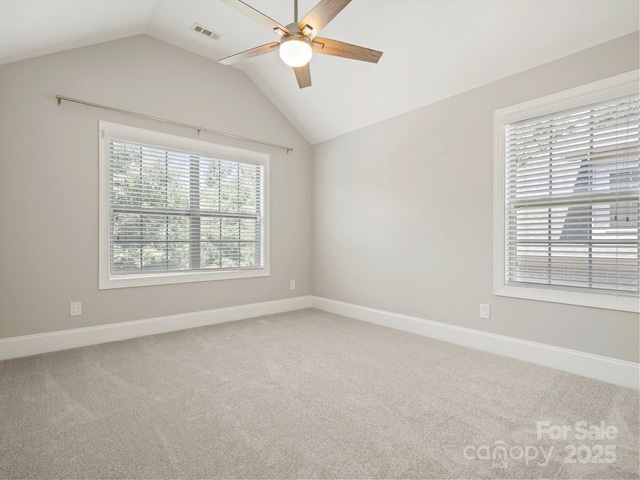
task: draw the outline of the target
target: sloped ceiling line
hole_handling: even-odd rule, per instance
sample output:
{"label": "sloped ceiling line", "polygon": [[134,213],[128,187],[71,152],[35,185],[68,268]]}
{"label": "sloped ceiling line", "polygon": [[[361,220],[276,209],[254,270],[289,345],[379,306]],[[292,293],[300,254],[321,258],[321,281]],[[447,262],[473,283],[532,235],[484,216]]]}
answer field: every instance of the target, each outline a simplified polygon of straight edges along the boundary
{"label": "sloped ceiling line", "polygon": [[[635,0],[593,0],[588,2],[524,0],[515,1],[491,0],[353,0],[322,32],[323,36],[384,51],[384,55],[378,65],[315,54],[311,64],[313,87],[300,90],[294,77],[275,52],[241,62],[231,67],[243,70],[312,145],[318,143],[605,42],[639,30],[639,3]],[[0,4],[0,64],[130,36],[144,34],[214,60],[275,40],[273,34],[217,0],[129,0],[125,2],[97,0],[3,0]],[[293,18],[293,1],[273,0],[244,0],[251,5],[286,26]],[[219,40],[204,36],[190,29],[196,22],[217,32]],[[318,0],[300,0],[301,17],[314,7]]]}

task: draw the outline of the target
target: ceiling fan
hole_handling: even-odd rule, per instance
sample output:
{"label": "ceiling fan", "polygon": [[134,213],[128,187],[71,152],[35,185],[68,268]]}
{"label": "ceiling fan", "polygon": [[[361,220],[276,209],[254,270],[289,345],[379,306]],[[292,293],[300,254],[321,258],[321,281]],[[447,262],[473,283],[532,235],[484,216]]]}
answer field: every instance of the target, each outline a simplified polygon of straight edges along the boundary
{"label": "ceiling fan", "polygon": [[298,0],[294,0],[294,22],[285,27],[244,2],[240,0],[221,0],[226,4],[277,34],[281,37],[280,41],[266,44],[220,59],[220,63],[228,65],[250,58],[278,50],[283,61],[293,68],[300,89],[311,86],[311,80],[309,64],[313,52],[364,61],[374,63],[378,62],[383,52],[330,39],[318,37],[319,32],[349,4],[352,0],[322,0],[298,22]]}

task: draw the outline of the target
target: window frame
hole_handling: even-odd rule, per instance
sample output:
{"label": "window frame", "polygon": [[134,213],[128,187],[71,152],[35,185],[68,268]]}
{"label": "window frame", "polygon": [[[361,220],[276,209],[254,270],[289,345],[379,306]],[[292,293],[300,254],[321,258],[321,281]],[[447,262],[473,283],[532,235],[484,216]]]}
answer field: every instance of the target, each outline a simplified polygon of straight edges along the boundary
{"label": "window frame", "polygon": [[506,281],[506,264],[505,260],[506,236],[506,222],[505,175],[506,171],[505,138],[505,127],[512,123],[603,101],[620,96],[638,93],[639,69],[622,74],[500,109],[494,112],[494,234],[493,285],[494,295],[541,301],[640,313],[640,300],[638,296],[613,293],[579,291],[561,286],[524,285],[509,285]]}
{"label": "window frame", "polygon": [[[100,120],[98,125],[99,145],[99,290],[106,289],[161,285],[270,276],[270,195],[269,191],[270,181],[270,155],[266,153],[243,149],[176,135]],[[163,272],[156,272],[142,275],[134,274],[123,276],[110,276],[110,171],[109,142],[111,138],[134,142],[144,142],[150,145],[211,157],[263,166],[262,184],[263,204],[262,232],[263,250],[263,267],[243,267],[220,270],[199,270]]]}

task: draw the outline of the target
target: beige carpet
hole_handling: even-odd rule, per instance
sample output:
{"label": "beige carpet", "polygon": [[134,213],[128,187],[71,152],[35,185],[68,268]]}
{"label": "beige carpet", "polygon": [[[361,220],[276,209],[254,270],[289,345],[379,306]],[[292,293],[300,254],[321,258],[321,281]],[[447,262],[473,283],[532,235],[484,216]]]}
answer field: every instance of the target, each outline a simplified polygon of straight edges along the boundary
{"label": "beige carpet", "polygon": [[[0,478],[570,478],[638,478],[639,392],[314,310],[283,314],[0,362]],[[603,421],[618,430],[614,440],[575,440],[575,423],[599,424]],[[566,440],[537,439],[537,421],[572,428]],[[507,447],[507,458],[485,459],[498,445]],[[545,465],[541,447],[550,460]]]}

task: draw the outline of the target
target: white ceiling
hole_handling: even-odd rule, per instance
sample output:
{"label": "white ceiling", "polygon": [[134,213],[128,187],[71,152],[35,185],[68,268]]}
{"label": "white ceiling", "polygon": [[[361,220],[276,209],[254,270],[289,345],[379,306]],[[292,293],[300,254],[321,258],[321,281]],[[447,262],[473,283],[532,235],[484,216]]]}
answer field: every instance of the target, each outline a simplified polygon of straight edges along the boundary
{"label": "white ceiling", "polygon": [[[374,64],[315,54],[311,62],[312,87],[299,90],[292,70],[283,64],[276,52],[248,60],[227,68],[241,68],[313,145],[348,132],[624,35],[639,30],[639,1],[632,0],[353,0],[322,32],[322,36],[384,51],[380,63]],[[0,0],[0,64],[63,50],[143,33],[214,60],[263,44],[278,40],[277,35],[216,0]],[[253,6],[285,26],[293,20],[293,0],[245,0]],[[196,22],[210,28],[221,37],[215,40],[193,32],[190,27]],[[300,0],[300,18],[319,0]]]}

